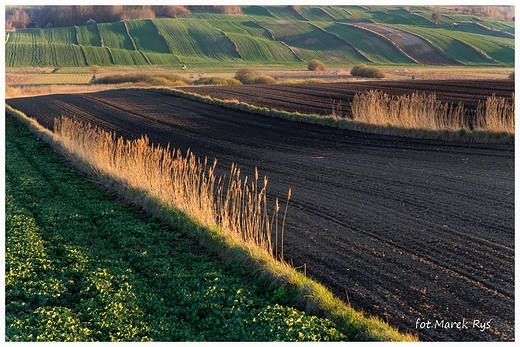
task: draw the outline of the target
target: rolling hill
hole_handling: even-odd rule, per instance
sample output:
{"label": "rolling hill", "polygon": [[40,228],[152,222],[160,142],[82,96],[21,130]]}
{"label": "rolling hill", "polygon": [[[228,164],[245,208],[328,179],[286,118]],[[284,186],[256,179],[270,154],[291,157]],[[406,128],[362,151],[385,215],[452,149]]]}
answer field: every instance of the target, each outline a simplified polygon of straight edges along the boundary
{"label": "rolling hill", "polygon": [[55,67],[101,65],[130,65],[208,63],[298,64],[315,59],[334,65],[363,63],[385,65],[441,65],[514,67],[514,22],[489,18],[478,18],[467,15],[454,15],[440,8],[437,24],[432,21],[432,9],[410,6],[402,7],[324,6],[311,6],[243,6],[241,15],[220,14],[209,9],[196,11],[178,18],[160,18],[92,24],[78,26],[27,30],[6,33],[5,42],[6,67],[35,66],[50,66]]}

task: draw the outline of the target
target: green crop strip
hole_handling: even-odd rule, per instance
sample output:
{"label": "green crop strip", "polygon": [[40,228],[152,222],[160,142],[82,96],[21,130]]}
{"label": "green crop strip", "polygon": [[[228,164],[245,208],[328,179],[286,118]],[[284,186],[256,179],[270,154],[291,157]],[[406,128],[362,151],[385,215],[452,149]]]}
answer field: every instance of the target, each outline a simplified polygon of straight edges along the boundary
{"label": "green crop strip", "polygon": [[331,321],[310,316],[284,305],[285,289],[266,290],[255,280],[257,276],[250,270],[220,263],[209,256],[187,236],[178,231],[163,226],[151,216],[140,216],[130,208],[112,199],[68,166],[44,143],[36,140],[26,128],[8,115],[6,119],[6,243],[5,279],[6,307],[6,341],[305,341],[346,340]]}

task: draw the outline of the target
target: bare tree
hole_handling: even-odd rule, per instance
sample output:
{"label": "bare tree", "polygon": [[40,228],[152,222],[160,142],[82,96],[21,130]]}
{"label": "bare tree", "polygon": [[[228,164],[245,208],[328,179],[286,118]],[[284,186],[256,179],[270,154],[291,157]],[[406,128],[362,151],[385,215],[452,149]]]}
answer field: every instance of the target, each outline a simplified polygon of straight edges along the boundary
{"label": "bare tree", "polygon": [[438,11],[435,11],[433,12],[431,17],[435,24],[438,24],[439,18],[440,20],[440,15]]}
{"label": "bare tree", "polygon": [[18,7],[16,8],[6,8],[6,17],[5,28],[6,30],[19,29],[25,29],[30,22],[30,17],[27,11],[22,7]]}

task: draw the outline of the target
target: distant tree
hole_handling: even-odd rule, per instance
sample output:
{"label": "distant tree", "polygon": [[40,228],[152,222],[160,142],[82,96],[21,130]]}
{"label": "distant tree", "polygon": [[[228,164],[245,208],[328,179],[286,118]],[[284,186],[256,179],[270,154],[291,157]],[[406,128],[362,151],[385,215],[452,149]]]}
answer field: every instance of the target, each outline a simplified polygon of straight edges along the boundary
{"label": "distant tree", "polygon": [[30,17],[26,10],[22,7],[15,8],[6,8],[5,15],[6,13],[6,19],[5,26],[6,30],[15,29],[25,29],[29,25],[30,21]]}
{"label": "distant tree", "polygon": [[168,6],[164,5],[162,6],[154,6],[154,8],[156,16],[164,16],[169,17],[176,18],[179,16],[190,14],[190,13],[189,9],[184,6]]}
{"label": "distant tree", "polygon": [[226,14],[242,14],[242,11],[241,6],[237,5],[228,5],[226,6],[215,6],[214,8],[221,13]]}
{"label": "distant tree", "polygon": [[127,20],[144,19],[155,18],[155,13],[150,6],[145,5],[141,6],[131,5],[123,5],[121,16],[121,20]]}
{"label": "distant tree", "polygon": [[46,23],[54,22],[56,26],[67,25],[63,19],[67,14],[70,18],[70,6],[64,6],[63,10],[61,14],[57,6],[44,6],[41,10],[37,21],[40,27],[45,27]]}
{"label": "distant tree", "polygon": [[438,11],[434,11],[432,14],[432,17],[431,17],[435,24],[438,24],[439,18],[440,20],[440,15]]}

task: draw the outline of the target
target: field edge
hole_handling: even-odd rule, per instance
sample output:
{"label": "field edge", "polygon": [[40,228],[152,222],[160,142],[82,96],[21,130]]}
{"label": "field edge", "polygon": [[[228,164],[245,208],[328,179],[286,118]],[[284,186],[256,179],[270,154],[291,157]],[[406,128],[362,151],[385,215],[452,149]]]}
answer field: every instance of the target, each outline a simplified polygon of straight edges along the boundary
{"label": "field edge", "polygon": [[210,104],[260,115],[313,124],[335,128],[377,134],[437,140],[445,140],[457,142],[482,143],[496,143],[513,144],[515,140],[515,135],[510,133],[502,132],[498,133],[480,130],[473,130],[469,131],[462,129],[458,131],[442,130],[410,129],[393,126],[383,126],[360,122],[342,118],[333,115],[325,116],[295,112],[291,112],[264,107],[251,105],[246,103],[234,100],[225,100],[214,98],[208,96],[176,89],[166,88],[145,88],[148,90],[154,90],[158,92]]}
{"label": "field edge", "polygon": [[[362,312],[356,311],[335,296],[325,287],[286,264],[275,260],[264,251],[255,246],[239,243],[217,230],[212,230],[202,227],[197,221],[165,207],[152,197],[141,191],[131,190],[122,183],[110,177],[99,177],[88,163],[83,163],[68,157],[68,162],[89,176],[94,177],[102,189],[106,189],[115,194],[125,202],[140,208],[172,226],[178,225],[180,219],[189,226],[185,229],[201,243],[206,249],[222,258],[226,263],[257,268],[261,277],[266,281],[268,286],[278,288],[282,287],[291,293],[289,305],[301,310],[308,314],[330,319],[336,323],[338,328],[354,341],[418,341],[418,337],[409,333],[404,333],[386,323],[378,317],[368,317]],[[6,113],[12,116],[28,127],[37,138],[46,142],[62,154],[65,155],[52,132],[39,125],[37,121],[6,104]]]}

